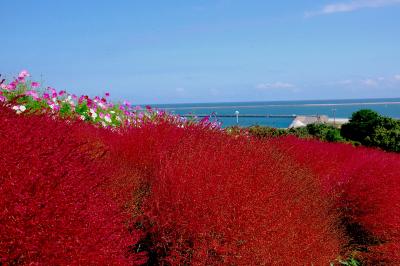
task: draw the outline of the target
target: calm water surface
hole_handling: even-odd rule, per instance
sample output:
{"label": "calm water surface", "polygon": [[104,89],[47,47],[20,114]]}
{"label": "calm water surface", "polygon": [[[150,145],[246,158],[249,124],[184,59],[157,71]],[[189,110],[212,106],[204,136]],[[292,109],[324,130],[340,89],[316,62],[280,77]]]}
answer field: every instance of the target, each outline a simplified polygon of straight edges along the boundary
{"label": "calm water surface", "polygon": [[[287,127],[293,120],[289,118],[248,118],[240,117],[240,115],[252,114],[267,115],[326,115],[333,118],[335,112],[337,118],[350,118],[352,113],[361,109],[371,109],[376,111],[382,115],[400,119],[400,98],[391,98],[389,99],[359,99],[343,100],[287,101],[261,102],[241,102],[219,103],[174,104],[152,105],[158,108],[167,110],[168,112],[183,115],[189,114],[200,115],[209,115],[214,113],[216,116],[221,115],[234,115],[235,111],[239,111],[239,125],[244,126],[257,125],[265,125],[282,128]],[[236,118],[219,118],[224,127],[236,125]]]}

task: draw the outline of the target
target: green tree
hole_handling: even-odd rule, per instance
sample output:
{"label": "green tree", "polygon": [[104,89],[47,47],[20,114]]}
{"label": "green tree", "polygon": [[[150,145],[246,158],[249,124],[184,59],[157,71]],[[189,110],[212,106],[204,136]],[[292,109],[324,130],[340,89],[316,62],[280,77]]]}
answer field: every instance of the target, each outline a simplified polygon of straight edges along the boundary
{"label": "green tree", "polygon": [[371,137],[380,123],[381,116],[377,112],[367,109],[363,109],[354,113],[353,113],[351,118],[349,122],[341,127],[341,135],[346,138],[352,140],[361,142],[364,145],[368,145],[372,144],[371,141]]}
{"label": "green tree", "polygon": [[400,121],[392,118],[380,116],[378,113],[371,110],[366,109],[353,113],[351,120],[346,124],[342,126],[341,131],[342,136],[350,140],[359,142],[363,145],[374,147],[378,147],[388,151],[400,152]]}

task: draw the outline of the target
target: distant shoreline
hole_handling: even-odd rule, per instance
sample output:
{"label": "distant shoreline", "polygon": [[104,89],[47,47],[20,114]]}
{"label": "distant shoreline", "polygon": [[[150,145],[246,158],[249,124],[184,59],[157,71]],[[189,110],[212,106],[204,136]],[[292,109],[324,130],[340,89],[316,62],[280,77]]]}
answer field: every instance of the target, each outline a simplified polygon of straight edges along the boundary
{"label": "distant shoreline", "polygon": [[312,107],[335,106],[345,106],[368,105],[400,105],[400,101],[395,101],[397,102],[362,102],[340,103],[322,103],[294,104],[280,104],[248,105],[232,105],[228,106],[224,105],[214,106],[210,106],[176,107],[158,107],[158,108],[166,110],[174,110],[197,109],[221,109],[244,108],[251,108],[274,107]]}

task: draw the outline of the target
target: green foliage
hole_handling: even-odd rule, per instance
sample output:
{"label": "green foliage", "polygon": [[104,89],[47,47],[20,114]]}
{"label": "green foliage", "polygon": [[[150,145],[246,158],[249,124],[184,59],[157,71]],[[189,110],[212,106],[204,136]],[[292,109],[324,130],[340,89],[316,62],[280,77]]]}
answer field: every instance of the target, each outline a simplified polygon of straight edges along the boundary
{"label": "green foliage", "polygon": [[[365,109],[353,113],[353,114],[349,123],[343,125],[340,129],[329,124],[319,123],[310,124],[305,127],[285,129],[279,129],[263,126],[253,126],[246,129],[249,134],[259,138],[268,138],[289,135],[294,135],[301,138],[316,138],[323,141],[334,142],[345,142],[357,146],[363,145],[373,147],[378,147],[387,151],[400,152],[400,120],[382,116],[371,110]],[[234,131],[238,131],[236,128]]]}
{"label": "green foliage", "polygon": [[71,112],[72,112],[71,107],[68,103],[65,102],[61,104],[60,109],[60,113],[61,117],[65,117],[69,116]]}
{"label": "green foliage", "polygon": [[368,109],[364,109],[353,113],[353,114],[351,119],[349,123],[342,126],[341,131],[342,135],[347,138],[353,140],[361,142],[365,145],[369,145],[371,140],[370,138],[373,134],[379,124],[380,117],[378,113],[374,111]]}
{"label": "green foliage", "polygon": [[343,137],[341,136],[340,131],[339,129],[331,125],[324,124],[320,123],[314,123],[316,124],[311,124],[307,125],[307,129],[309,134],[321,140],[332,142],[340,142],[344,141]]}
{"label": "green foliage", "polygon": [[395,119],[381,116],[372,110],[365,109],[354,113],[349,123],[342,126],[341,132],[342,136],[350,140],[358,142],[365,146],[378,147],[388,151],[400,152],[400,121]]}
{"label": "green foliage", "polygon": [[19,103],[24,104],[27,109],[31,110],[31,112],[35,112],[42,109],[43,107],[43,103],[40,101],[36,101],[30,97],[26,96],[22,96],[24,97],[21,97],[15,102]]}
{"label": "green foliage", "polygon": [[[87,115],[87,113],[89,109],[86,102],[81,102],[83,103],[78,104],[75,109],[76,113],[80,114],[81,115]],[[87,118],[89,117],[88,115]]]}
{"label": "green foliage", "polygon": [[344,140],[345,139],[341,136],[340,131],[340,130],[335,128],[333,129],[329,129],[326,133],[325,139],[330,142],[343,142]]}
{"label": "green foliage", "polygon": [[300,138],[312,138],[312,135],[310,135],[306,127],[301,127],[297,128],[291,128],[286,130],[289,135],[294,135]]}
{"label": "green foliage", "polygon": [[285,129],[278,129],[270,127],[260,126],[254,126],[247,128],[250,135],[255,136],[259,138],[267,138],[283,136],[290,135],[294,135],[301,138],[317,138],[324,141],[337,142],[345,141],[340,134],[340,130],[332,126],[320,123],[315,124],[310,124],[305,127]]}
{"label": "green foliage", "polygon": [[234,136],[241,135],[246,135],[248,133],[248,129],[237,126],[233,126],[226,128],[225,132],[229,134]]}
{"label": "green foliage", "polygon": [[350,259],[346,261],[343,261],[339,262],[343,265],[350,266],[359,266],[362,264],[359,261],[353,258]]}
{"label": "green foliage", "polygon": [[252,135],[261,138],[266,138],[282,136],[287,135],[288,133],[285,129],[281,129],[269,127],[262,126],[256,125],[257,126],[252,126],[248,128],[248,132]]}
{"label": "green foliage", "polygon": [[339,142],[344,141],[344,140],[341,135],[339,129],[333,126],[321,123],[313,123],[315,124],[310,124],[306,126],[306,128],[309,134],[321,140],[333,142]]}

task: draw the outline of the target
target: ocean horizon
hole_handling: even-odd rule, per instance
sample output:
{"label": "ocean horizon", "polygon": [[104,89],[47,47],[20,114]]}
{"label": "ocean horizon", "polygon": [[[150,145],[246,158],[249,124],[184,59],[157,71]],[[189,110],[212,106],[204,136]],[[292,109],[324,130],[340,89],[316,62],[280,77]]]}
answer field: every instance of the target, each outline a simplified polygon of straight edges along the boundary
{"label": "ocean horizon", "polygon": [[[259,125],[281,128],[287,128],[293,119],[285,117],[284,118],[250,117],[240,117],[243,115],[281,115],[285,116],[300,115],[304,115],[308,116],[315,115],[325,115],[331,118],[350,118],[353,112],[363,109],[370,109],[375,111],[382,115],[394,118],[400,119],[400,98],[370,98],[366,99],[337,99],[315,100],[266,101],[238,102],[220,102],[198,103],[157,104],[150,105],[174,114],[185,115],[210,115],[222,122],[222,126],[226,127],[234,125],[244,126]],[[237,110],[239,113],[239,122],[238,124],[235,117],[217,117],[220,115],[234,115]]]}

